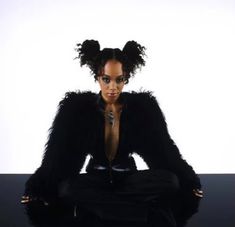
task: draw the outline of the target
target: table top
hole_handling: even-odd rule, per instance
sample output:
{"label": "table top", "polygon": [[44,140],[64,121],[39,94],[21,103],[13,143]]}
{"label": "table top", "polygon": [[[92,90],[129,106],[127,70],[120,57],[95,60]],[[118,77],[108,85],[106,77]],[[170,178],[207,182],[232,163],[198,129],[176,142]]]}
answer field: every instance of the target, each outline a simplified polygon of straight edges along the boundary
{"label": "table top", "polygon": [[[200,204],[199,210],[188,222],[187,227],[206,227],[210,226],[217,227],[235,227],[235,174],[199,174],[203,188],[204,196]],[[28,227],[33,226],[29,221],[27,216],[25,212],[24,205],[20,204],[21,197],[23,193],[24,187],[25,182],[31,174],[0,174],[0,180],[1,184],[0,189],[0,227],[8,227],[21,226]]]}

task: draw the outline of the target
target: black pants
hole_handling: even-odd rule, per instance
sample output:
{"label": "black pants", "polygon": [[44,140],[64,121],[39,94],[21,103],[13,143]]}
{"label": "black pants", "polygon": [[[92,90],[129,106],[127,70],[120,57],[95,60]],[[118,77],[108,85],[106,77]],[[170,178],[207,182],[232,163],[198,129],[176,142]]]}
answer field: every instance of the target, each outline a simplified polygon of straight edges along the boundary
{"label": "black pants", "polygon": [[[112,220],[135,221],[137,222],[142,221],[147,222],[149,217],[150,209],[156,208],[157,209],[163,209],[158,205],[160,204],[164,206],[163,204],[167,205],[168,201],[176,195],[179,188],[179,182],[176,175],[169,171],[160,169],[156,170],[149,170],[128,171],[120,172],[112,171],[113,181],[110,183],[109,173],[105,170],[97,170],[93,172],[85,173],[80,174],[74,178],[70,178],[62,183],[59,188],[59,197],[68,203],[78,207],[79,212],[79,208],[83,208],[95,214],[104,220]],[[168,221],[172,223],[172,226],[175,226],[173,218],[168,216]]]}

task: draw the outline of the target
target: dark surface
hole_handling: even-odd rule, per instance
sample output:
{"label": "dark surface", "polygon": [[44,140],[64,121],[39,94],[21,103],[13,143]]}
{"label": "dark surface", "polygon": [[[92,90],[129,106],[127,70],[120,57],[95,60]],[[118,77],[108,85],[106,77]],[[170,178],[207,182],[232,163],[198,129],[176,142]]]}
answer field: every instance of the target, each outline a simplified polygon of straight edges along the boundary
{"label": "dark surface", "polygon": [[[200,203],[199,212],[194,215],[188,222],[188,227],[235,227],[235,174],[200,174],[201,181],[203,186],[204,196]],[[22,226],[26,227],[30,226],[27,215],[25,213],[24,206],[20,202],[21,198],[24,188],[24,184],[30,175],[31,174],[0,174],[0,179],[1,185],[0,192],[0,227],[16,227]]]}

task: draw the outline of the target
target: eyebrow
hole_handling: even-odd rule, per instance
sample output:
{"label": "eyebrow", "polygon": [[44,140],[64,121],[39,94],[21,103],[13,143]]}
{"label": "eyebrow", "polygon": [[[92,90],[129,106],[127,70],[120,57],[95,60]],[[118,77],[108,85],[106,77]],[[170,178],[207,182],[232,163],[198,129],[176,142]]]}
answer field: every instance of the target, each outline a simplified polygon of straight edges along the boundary
{"label": "eyebrow", "polygon": [[[112,77],[106,74],[102,75],[108,77]],[[123,76],[124,75],[120,75],[116,77],[118,77],[118,78]]]}

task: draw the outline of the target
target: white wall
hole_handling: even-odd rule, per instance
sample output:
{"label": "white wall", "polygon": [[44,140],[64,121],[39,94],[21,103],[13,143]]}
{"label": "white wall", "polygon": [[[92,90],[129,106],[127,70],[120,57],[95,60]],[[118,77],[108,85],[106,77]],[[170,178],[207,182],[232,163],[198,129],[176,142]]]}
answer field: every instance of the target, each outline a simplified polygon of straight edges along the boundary
{"label": "white wall", "polygon": [[[141,88],[154,91],[167,120],[170,133],[184,157],[194,168],[199,173],[235,173],[234,156],[235,147],[234,143],[235,113],[234,103],[235,45],[235,2],[227,0],[164,1],[130,0],[111,1],[107,0],[63,0],[52,1],[44,0],[0,0],[0,11],[0,112],[0,173],[32,173],[40,164],[47,136],[47,132],[54,116],[58,103],[66,91],[80,89],[98,91],[99,89],[86,67],[80,68],[78,60],[72,60],[76,55],[74,49],[76,43],[89,39],[98,39],[102,47],[117,47],[122,48],[128,40],[134,40],[147,47],[146,65],[127,86],[124,90],[137,90]],[[145,168],[142,164],[138,162],[139,168]]]}

